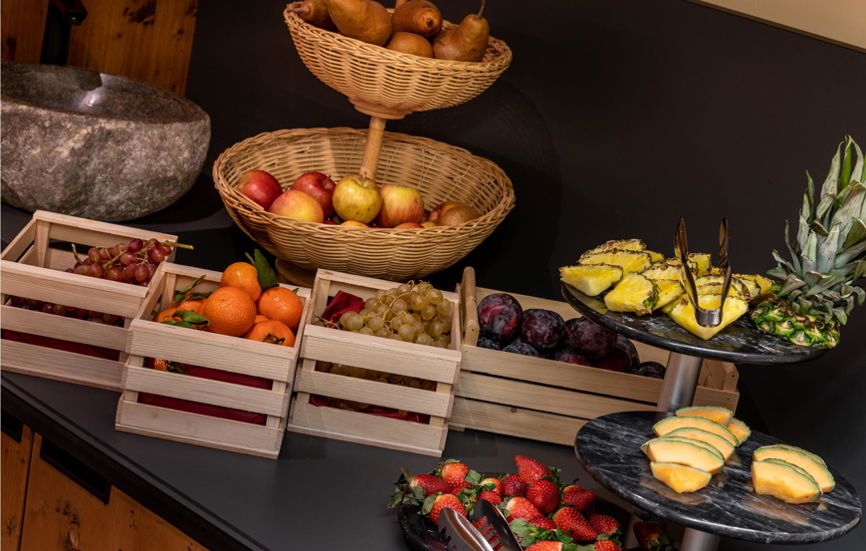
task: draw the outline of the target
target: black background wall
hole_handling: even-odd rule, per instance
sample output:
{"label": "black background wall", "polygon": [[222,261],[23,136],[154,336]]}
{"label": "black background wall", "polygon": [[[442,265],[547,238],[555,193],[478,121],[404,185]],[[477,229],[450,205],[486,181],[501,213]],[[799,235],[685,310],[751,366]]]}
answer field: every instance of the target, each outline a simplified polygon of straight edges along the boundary
{"label": "black background wall", "polygon": [[[389,125],[389,129],[425,136],[467,148],[500,164],[514,182],[518,206],[500,228],[460,265],[436,277],[444,286],[453,287],[464,264],[475,265],[482,286],[554,298],[557,294],[557,267],[574,260],[580,251],[609,238],[641,236],[655,249],[670,252],[677,217],[686,215],[693,249],[714,250],[719,217],[728,216],[732,233],[732,263],[737,271],[762,271],[772,266],[770,250],[782,246],[783,220],[796,218],[807,169],[822,182],[835,146],[847,132],[866,145],[866,55],[834,45],[681,0],[491,1],[486,9],[494,35],[507,41],[514,53],[514,62],[498,83],[474,101],[453,109],[416,114]],[[366,126],[366,121],[343,97],[314,78],[301,64],[282,19],[283,0],[200,3],[187,95],[212,115],[213,137],[207,172],[214,158],[229,145],[263,131],[293,127]],[[840,346],[817,361],[791,367],[740,367],[741,415],[754,426],[823,455],[866,494],[866,310],[862,308],[845,329]],[[153,222],[179,222],[210,216],[222,206],[209,178],[202,177],[193,192],[168,211],[152,217]],[[853,550],[866,549],[866,531],[862,527],[836,543],[803,547]],[[458,20],[476,5],[473,1],[442,0],[439,4],[448,19]],[[237,231],[235,244],[211,262],[217,267],[234,258],[234,250],[248,245]],[[722,550],[770,548],[723,540]]]}

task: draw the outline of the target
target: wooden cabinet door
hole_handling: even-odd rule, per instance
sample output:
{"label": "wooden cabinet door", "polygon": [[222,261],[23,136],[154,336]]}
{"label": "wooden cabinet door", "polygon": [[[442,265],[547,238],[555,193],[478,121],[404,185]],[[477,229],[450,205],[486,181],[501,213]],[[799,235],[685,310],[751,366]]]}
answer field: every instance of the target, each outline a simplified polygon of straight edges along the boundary
{"label": "wooden cabinet door", "polygon": [[19,547],[33,437],[31,429],[3,411],[2,416],[2,436],[0,436],[0,446],[2,453],[0,460],[0,488],[2,488],[2,500],[0,504],[2,533],[0,533],[0,551],[16,551]]}
{"label": "wooden cabinet door", "polygon": [[115,488],[111,487],[101,475],[36,434],[34,441],[21,546],[21,550],[110,551],[124,550],[159,551],[198,551],[204,548],[160,517],[151,512]]}

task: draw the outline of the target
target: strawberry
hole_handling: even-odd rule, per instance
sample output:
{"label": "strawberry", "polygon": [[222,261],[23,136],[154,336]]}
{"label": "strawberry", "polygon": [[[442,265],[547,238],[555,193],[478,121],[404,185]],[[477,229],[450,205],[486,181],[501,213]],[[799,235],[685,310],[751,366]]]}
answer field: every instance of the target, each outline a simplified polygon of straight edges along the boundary
{"label": "strawberry", "polygon": [[577,551],[577,546],[571,543],[564,543],[557,541],[540,541],[529,546],[523,551]]}
{"label": "strawberry", "polygon": [[450,489],[447,483],[433,475],[429,474],[417,474],[409,477],[409,484],[410,488],[420,487],[424,492],[424,497],[438,493],[447,493]]}
{"label": "strawberry", "polygon": [[569,485],[564,488],[562,494],[562,503],[572,506],[581,512],[585,511],[594,501],[596,495],[590,490],[586,490],[576,485]]}
{"label": "strawberry", "polygon": [[464,488],[472,488],[472,484],[465,480],[460,480],[458,483],[451,485],[447,491],[457,496]]}
{"label": "strawberry", "polygon": [[540,518],[533,519],[529,521],[529,524],[545,530],[556,530],[557,526],[553,520],[547,517],[538,517]]}
{"label": "strawberry", "polygon": [[516,496],[511,498],[506,502],[505,507],[508,514],[506,515],[509,522],[513,519],[520,518],[531,520],[542,516],[538,510],[530,501],[523,497]]}
{"label": "strawberry", "polygon": [[[502,496],[502,481],[497,478],[489,477],[480,481],[480,486],[482,486],[484,490],[493,492],[501,496]],[[490,485],[494,488],[485,487]]]}
{"label": "strawberry", "polygon": [[455,510],[461,515],[466,516],[466,510],[464,506],[458,498],[452,494],[440,494],[428,497],[425,501],[421,511],[429,517],[433,523],[438,525],[439,516],[441,511],[446,508],[450,508]]}
{"label": "strawberry", "polygon": [[591,514],[588,519],[591,526],[600,534],[612,535],[619,532],[620,527],[619,523],[615,518],[601,514]]}
{"label": "strawberry", "polygon": [[559,489],[551,480],[542,479],[530,484],[526,493],[526,498],[536,506],[540,512],[546,515],[554,511],[559,503],[560,499],[560,494]]}
{"label": "strawberry", "polygon": [[524,496],[527,489],[527,485],[521,478],[514,474],[507,474],[502,480],[502,493],[504,497],[519,496]]}
{"label": "strawberry", "polygon": [[594,545],[595,551],[621,551],[621,547],[616,541],[608,539],[604,539],[600,540],[597,540]]}
{"label": "strawberry", "polygon": [[446,460],[440,467],[439,472],[439,476],[452,488],[463,482],[470,469],[466,464],[456,460]]}
{"label": "strawberry", "polygon": [[578,510],[572,507],[563,507],[554,514],[553,519],[557,527],[568,535],[579,541],[590,541],[594,540],[598,537],[598,533],[580,513]]}
{"label": "strawberry", "polygon": [[636,522],[633,526],[634,534],[640,547],[647,551],[672,551],[674,548],[671,543],[671,539],[666,535],[657,522]]}
{"label": "strawberry", "polygon": [[489,502],[494,505],[498,505],[503,500],[499,494],[492,491],[482,491],[479,496],[479,499],[483,499]]}
{"label": "strawberry", "polygon": [[546,466],[534,458],[522,455],[516,455],[514,459],[518,472],[518,476],[525,482],[529,484],[546,477],[550,477],[553,475]]}

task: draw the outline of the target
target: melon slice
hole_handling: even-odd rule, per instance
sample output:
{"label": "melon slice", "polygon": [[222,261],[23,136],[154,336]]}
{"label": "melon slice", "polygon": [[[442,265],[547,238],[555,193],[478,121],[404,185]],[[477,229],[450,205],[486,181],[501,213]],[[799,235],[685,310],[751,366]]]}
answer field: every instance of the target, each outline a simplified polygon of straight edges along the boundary
{"label": "melon slice", "polygon": [[780,459],[799,467],[815,479],[822,493],[831,492],[835,486],[835,480],[820,457],[798,447],[779,444],[760,447],[753,453],[753,461],[763,461],[769,459]]}
{"label": "melon slice", "polygon": [[712,446],[720,452],[726,461],[733,455],[735,448],[728,440],[718,435],[702,429],[687,427],[683,427],[669,432],[664,437],[683,437],[701,441]]}
{"label": "melon slice", "polygon": [[688,427],[701,429],[718,435],[724,438],[731,444],[736,446],[738,442],[737,438],[724,426],[703,417],[689,416],[681,417],[668,417],[657,422],[653,427],[655,434],[661,436],[679,428]]}
{"label": "melon slice", "polygon": [[736,418],[732,418],[730,422],[728,423],[727,428],[736,438],[738,442],[737,446],[742,444],[750,437],[751,431],[747,424]]}
{"label": "melon slice", "polygon": [[659,462],[651,461],[650,465],[653,476],[658,480],[678,493],[685,493],[694,492],[703,488],[708,485],[712,477],[711,473],[697,468],[670,462]]}
{"label": "melon slice", "polygon": [[697,443],[689,442],[684,439],[670,438],[655,438],[645,443],[641,448],[651,461],[675,463],[697,468],[711,473],[719,471],[725,463],[721,454]]}
{"label": "melon slice", "polygon": [[[699,446],[706,449],[711,452],[718,455],[722,459],[722,463],[724,465],[725,459],[722,453],[716,448],[710,444],[699,440],[680,436],[675,436],[670,434],[670,433],[660,438],[664,439],[680,441]],[[721,467],[719,469],[709,471],[714,474],[722,468]],[[641,447],[643,448],[646,444]]]}
{"label": "melon slice", "polygon": [[796,504],[814,502],[820,497],[821,491],[817,482],[808,472],[795,465],[779,459],[768,459],[761,461],[752,461],[752,478],[755,492],[760,495],[770,495],[788,503]]}
{"label": "melon slice", "polygon": [[733,417],[733,412],[728,408],[716,406],[691,406],[677,409],[675,413],[678,417],[689,416],[695,416],[709,419],[726,427]]}

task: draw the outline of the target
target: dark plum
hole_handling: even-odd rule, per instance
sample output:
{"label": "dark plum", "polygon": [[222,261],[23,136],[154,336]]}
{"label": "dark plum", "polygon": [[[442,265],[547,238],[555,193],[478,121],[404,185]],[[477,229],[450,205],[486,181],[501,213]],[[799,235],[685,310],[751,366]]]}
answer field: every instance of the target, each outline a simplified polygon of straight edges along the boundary
{"label": "dark plum", "polygon": [[562,318],[558,313],[543,309],[529,309],[524,312],[520,337],[522,341],[531,345],[535,348],[541,351],[551,350],[557,347],[563,339],[564,331],[564,323]]}
{"label": "dark plum", "polygon": [[503,351],[508,352],[529,356],[538,357],[539,353],[534,347],[524,342],[522,342],[518,341],[513,342],[503,349]]}
{"label": "dark plum", "polygon": [[647,361],[648,362],[643,362],[633,367],[629,372],[633,374],[663,379],[665,374],[665,366],[657,362]]}
{"label": "dark plum", "polygon": [[569,347],[565,347],[560,349],[553,355],[552,359],[563,362],[582,365],[591,365],[588,359],[575,350]]}
{"label": "dark plum", "polygon": [[523,313],[522,308],[515,298],[506,293],[496,293],[484,297],[478,305],[478,314],[481,336],[489,338],[501,344],[507,343],[513,340],[519,335]]}
{"label": "dark plum", "polygon": [[498,342],[490,338],[486,337],[479,337],[477,344],[478,347],[483,348],[495,350],[502,350]]}
{"label": "dark plum", "polygon": [[601,326],[586,318],[575,318],[568,320],[565,324],[565,340],[568,345],[591,359],[596,360],[609,356],[615,349],[617,340],[617,333]]}
{"label": "dark plum", "polygon": [[612,353],[601,359],[594,361],[592,365],[596,367],[613,371],[625,372],[630,368],[631,364],[629,357],[625,351],[618,349],[614,349]]}

